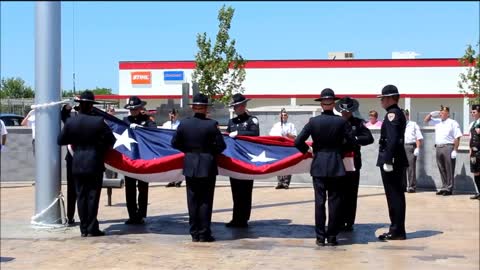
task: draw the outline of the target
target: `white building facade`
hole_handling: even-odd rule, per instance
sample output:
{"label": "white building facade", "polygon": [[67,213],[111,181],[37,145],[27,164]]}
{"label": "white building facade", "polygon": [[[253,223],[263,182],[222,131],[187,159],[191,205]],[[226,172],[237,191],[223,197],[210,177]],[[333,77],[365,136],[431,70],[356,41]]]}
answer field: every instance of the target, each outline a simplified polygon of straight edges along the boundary
{"label": "white building facade", "polygon": [[[246,78],[243,84],[245,90],[243,94],[253,100],[249,102],[249,108],[268,106],[292,105],[297,106],[319,104],[312,100],[317,98],[323,88],[332,88],[338,96],[350,96],[360,101],[360,111],[365,118],[372,108],[383,118],[384,111],[376,97],[385,85],[392,84],[397,86],[401,94],[401,107],[410,109],[412,120],[420,123],[427,112],[439,109],[440,105],[449,106],[451,110],[451,117],[458,121],[463,128],[467,129],[470,118],[467,97],[460,93],[458,88],[459,74],[465,72],[466,68],[462,66],[457,59],[355,59],[350,60],[249,60],[246,65]],[[119,99],[123,105],[129,96],[135,95],[148,100],[148,108],[152,109],[172,99],[177,104],[181,103],[182,83],[192,83],[191,75],[195,67],[194,61],[155,61],[149,62],[123,61],[119,64],[119,96],[98,96],[99,99]]]}

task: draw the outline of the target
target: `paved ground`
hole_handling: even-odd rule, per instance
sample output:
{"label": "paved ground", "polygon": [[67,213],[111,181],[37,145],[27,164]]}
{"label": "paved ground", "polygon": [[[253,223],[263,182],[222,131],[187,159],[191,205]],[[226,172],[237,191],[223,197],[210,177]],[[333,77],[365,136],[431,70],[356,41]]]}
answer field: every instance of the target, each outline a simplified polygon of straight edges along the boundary
{"label": "paved ground", "polygon": [[69,227],[53,229],[37,229],[30,226],[30,218],[34,214],[35,190],[31,184],[1,184],[1,269],[213,269],[436,269],[479,269],[480,246],[479,235],[479,201],[468,200],[469,194],[456,195],[448,197],[436,196],[432,191],[407,194],[407,241],[380,242],[375,236],[382,233],[389,223],[384,193],[382,188],[361,188],[355,232],[340,234],[340,246],[319,248],[315,245],[313,195],[311,185],[299,184],[288,190],[274,190],[274,183],[256,183],[254,190],[254,208],[252,212],[251,227],[247,229],[228,229],[224,225],[231,217],[231,193],[227,182],[219,181],[216,188],[212,231],[218,242],[208,243],[192,243],[189,235],[185,188],[166,188],[162,185],[153,185],[150,189],[150,194],[147,224],[143,226],[128,226],[123,224],[127,214],[124,201],[124,190],[113,190],[113,206],[107,206],[106,189],[102,194],[99,215],[100,225],[108,234],[103,237],[81,238],[78,227]]}

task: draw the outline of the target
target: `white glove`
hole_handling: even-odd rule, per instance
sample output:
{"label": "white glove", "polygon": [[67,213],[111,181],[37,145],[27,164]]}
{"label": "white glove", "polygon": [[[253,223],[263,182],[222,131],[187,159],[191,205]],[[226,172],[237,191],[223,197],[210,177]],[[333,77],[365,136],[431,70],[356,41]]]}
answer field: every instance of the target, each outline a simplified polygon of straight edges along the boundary
{"label": "white glove", "polygon": [[388,164],[384,163],[383,168],[383,169],[385,172],[389,172],[393,171],[393,165]]}
{"label": "white glove", "polygon": [[454,149],[451,153],[451,159],[456,159],[457,155],[457,153]]}
{"label": "white glove", "polygon": [[431,116],[436,118],[439,117],[440,113],[439,111],[434,111],[430,112],[430,114]]}
{"label": "white glove", "polygon": [[229,133],[229,137],[234,138],[238,135],[238,131],[234,131],[234,132]]}
{"label": "white glove", "polygon": [[313,154],[313,149],[310,145],[308,151],[308,152]]}
{"label": "white glove", "polygon": [[414,156],[418,157],[419,153],[419,148],[415,148],[413,154]]}
{"label": "white glove", "polygon": [[131,123],[130,126],[131,129],[136,129],[138,127],[142,127],[142,126],[135,123]]}

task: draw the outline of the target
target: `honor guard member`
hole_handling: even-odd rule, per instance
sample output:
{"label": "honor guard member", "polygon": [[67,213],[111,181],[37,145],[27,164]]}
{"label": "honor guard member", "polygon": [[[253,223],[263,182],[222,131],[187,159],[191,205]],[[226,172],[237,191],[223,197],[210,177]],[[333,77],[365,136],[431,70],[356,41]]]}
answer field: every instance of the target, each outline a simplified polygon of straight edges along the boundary
{"label": "honor guard member", "polygon": [[93,104],[96,103],[93,92],[86,90],[75,101],[80,103],[80,114],[67,120],[58,138],[58,145],[71,145],[73,150],[72,163],[72,174],[75,182],[77,195],[78,214],[80,219],[80,229],[82,237],[89,236],[101,236],[106,234],[99,229],[99,225],[97,217],[103,179],[105,154],[108,149],[111,149],[115,141],[114,135],[102,116],[93,115]]}
{"label": "honor guard member", "polygon": [[[233,216],[230,222],[226,223],[226,227],[232,227],[243,228],[248,227],[248,222],[250,218],[252,201],[252,195],[254,180],[252,179],[242,179],[230,178],[231,189],[233,201]],[[233,100],[228,106],[233,107],[234,111],[237,116],[229,120],[227,130],[226,130],[231,138],[235,138],[237,135],[244,136],[259,136],[259,123],[257,117],[251,115],[246,111],[247,103],[250,99],[246,98],[242,94],[238,93],[233,95]]]}
{"label": "honor guard member", "polygon": [[474,175],[474,179],[477,189],[477,193],[469,199],[476,199],[480,200],[480,104],[475,104],[477,105],[472,105],[471,113],[473,117],[474,121],[470,124],[470,167],[471,171]]}
{"label": "honor guard member", "polygon": [[454,176],[457,153],[461,138],[463,134],[457,121],[449,118],[449,107],[440,106],[440,111],[434,111],[426,115],[424,122],[430,125],[435,125],[435,137],[436,157],[437,165],[439,169],[442,182],[442,188],[435,194],[445,196],[452,195],[454,184]]}
{"label": "honor guard member", "polygon": [[406,152],[407,158],[409,165],[404,176],[404,185],[406,185],[408,193],[412,193],[416,192],[416,164],[417,158],[419,154],[421,145],[423,140],[423,136],[421,132],[420,128],[416,122],[410,121],[410,117],[409,110],[405,108],[404,112],[407,122],[404,138],[405,139],[404,146]]}
{"label": "honor guard member", "polygon": [[381,175],[386,197],[391,224],[388,232],[384,233],[378,237],[381,240],[402,240],[406,239],[405,222],[406,202],[405,204],[405,187],[403,183],[403,175],[408,164],[404,146],[404,137],[406,125],[406,119],[404,114],[398,106],[400,95],[396,86],[392,85],[387,85],[382,90],[382,94],[377,97],[380,98],[382,107],[387,111],[381,129],[381,134],[379,144],[379,152],[376,166],[380,167]]}
{"label": "honor guard member", "polygon": [[352,133],[355,138],[355,141],[350,149],[347,149],[347,152],[354,152],[354,165],[355,171],[347,171],[343,184],[344,188],[344,195],[342,205],[343,205],[341,213],[342,213],[343,219],[341,227],[344,231],[353,231],[353,226],[355,222],[360,174],[360,170],[362,166],[361,151],[361,146],[365,146],[373,143],[374,139],[370,130],[364,124],[363,119],[354,116],[355,113],[358,114],[359,102],[355,99],[349,97],[345,97],[336,102],[335,109],[342,114],[342,117],[350,123],[352,127]]}
{"label": "honor guard member", "polygon": [[183,174],[186,180],[187,201],[189,216],[190,232],[193,242],[211,242],[215,241],[210,229],[216,177],[218,173],[216,158],[220,154],[227,148],[218,126],[218,122],[212,119],[206,118],[209,104],[207,95],[201,94],[196,94],[193,98],[192,109],[194,113],[194,117],[187,117],[181,121],[171,142],[172,146],[185,154],[184,159]]}
{"label": "honor guard member", "polygon": [[[320,101],[324,112],[321,115],[311,118],[295,140],[295,146],[303,153],[312,152],[313,156],[310,172],[312,177],[315,194],[315,220],[316,242],[317,246],[324,246],[327,239],[327,245],[337,245],[337,238],[342,220],[340,211],[342,195],[341,189],[343,185],[345,173],[345,168],[342,159],[342,155],[346,149],[351,148],[354,141],[351,125],[343,118],[335,115],[333,111],[337,97],[332,89],[326,87],[321,93],[320,97],[314,101]],[[326,212],[325,205],[328,193],[328,230],[325,231]],[[309,147],[305,142],[311,135],[313,142],[313,147]]]}
{"label": "honor guard member", "polygon": [[[77,196],[76,195],[75,184],[72,173],[72,157],[71,153],[67,149],[65,158],[66,164],[67,188],[67,217],[69,226],[73,226],[75,223],[74,216],[75,212],[75,208]],[[67,121],[72,115],[72,107],[69,103],[62,106],[61,113],[61,119],[64,125]]]}
{"label": "honor guard member", "polygon": [[[133,178],[125,176],[125,188],[126,202],[129,218],[124,224],[145,224],[144,218],[146,218],[148,201],[148,195],[149,183]],[[156,123],[152,121],[149,115],[141,113],[147,103],[136,96],[131,96],[128,103],[123,107],[130,110],[130,115],[122,119],[128,124],[130,124],[130,128],[134,129],[140,127],[149,127],[156,128]],[[136,190],[138,186],[138,206],[137,203],[137,194]]]}

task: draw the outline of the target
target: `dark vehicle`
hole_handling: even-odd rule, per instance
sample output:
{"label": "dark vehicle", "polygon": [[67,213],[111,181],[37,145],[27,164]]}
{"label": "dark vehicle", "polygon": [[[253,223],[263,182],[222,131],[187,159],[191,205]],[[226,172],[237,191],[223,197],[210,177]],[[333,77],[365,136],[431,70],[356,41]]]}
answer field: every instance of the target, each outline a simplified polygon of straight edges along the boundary
{"label": "dark vehicle", "polygon": [[19,115],[7,113],[0,113],[0,120],[2,120],[4,122],[5,126],[21,126],[21,122],[23,121],[24,117]]}

